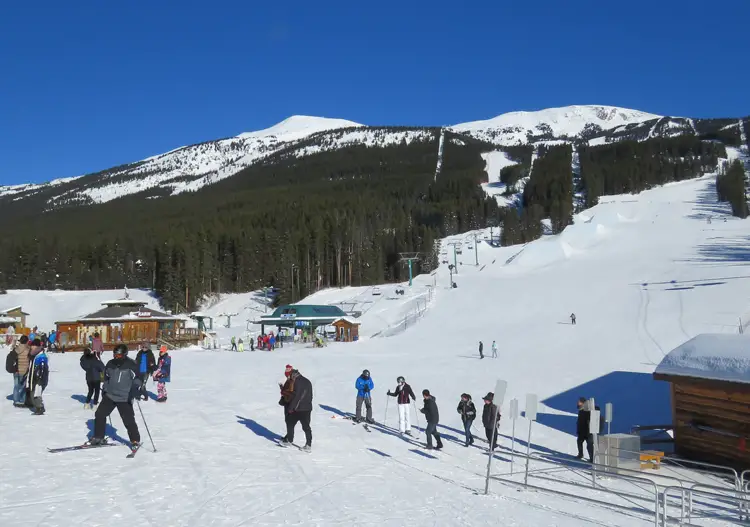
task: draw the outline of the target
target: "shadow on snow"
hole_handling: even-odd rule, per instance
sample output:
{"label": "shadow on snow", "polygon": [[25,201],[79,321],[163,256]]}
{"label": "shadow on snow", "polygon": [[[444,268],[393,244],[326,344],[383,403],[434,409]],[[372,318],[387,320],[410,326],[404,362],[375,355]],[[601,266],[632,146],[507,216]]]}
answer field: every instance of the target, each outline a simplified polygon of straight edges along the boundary
{"label": "shadow on snow", "polygon": [[281,441],[282,437],[259,423],[257,421],[239,416],[236,416],[238,420],[238,423],[242,424],[258,436],[266,439],[273,442]]}

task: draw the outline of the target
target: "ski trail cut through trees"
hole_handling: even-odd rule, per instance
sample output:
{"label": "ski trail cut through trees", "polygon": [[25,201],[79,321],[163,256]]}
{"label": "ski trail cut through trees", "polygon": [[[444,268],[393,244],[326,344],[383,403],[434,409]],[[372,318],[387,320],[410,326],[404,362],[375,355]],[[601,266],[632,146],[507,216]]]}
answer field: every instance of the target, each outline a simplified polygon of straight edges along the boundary
{"label": "ski trail cut through trees", "polygon": [[443,156],[445,136],[445,129],[441,128],[439,141],[438,154],[436,169],[434,178],[435,182],[441,170],[443,160]]}

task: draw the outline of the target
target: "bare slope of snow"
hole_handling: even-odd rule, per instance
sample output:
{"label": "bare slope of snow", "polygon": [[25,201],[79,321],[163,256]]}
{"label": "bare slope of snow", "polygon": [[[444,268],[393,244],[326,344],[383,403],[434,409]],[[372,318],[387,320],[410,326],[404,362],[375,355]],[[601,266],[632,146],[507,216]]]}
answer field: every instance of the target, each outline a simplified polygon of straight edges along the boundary
{"label": "bare slope of snow", "polygon": [[622,125],[641,122],[659,118],[660,116],[636,110],[608,106],[584,105],[548,109],[529,112],[512,112],[500,115],[492,119],[458,124],[452,127],[454,131],[468,133],[482,139],[501,145],[525,144],[533,136],[577,137],[588,128],[597,127],[602,130],[608,130]]}

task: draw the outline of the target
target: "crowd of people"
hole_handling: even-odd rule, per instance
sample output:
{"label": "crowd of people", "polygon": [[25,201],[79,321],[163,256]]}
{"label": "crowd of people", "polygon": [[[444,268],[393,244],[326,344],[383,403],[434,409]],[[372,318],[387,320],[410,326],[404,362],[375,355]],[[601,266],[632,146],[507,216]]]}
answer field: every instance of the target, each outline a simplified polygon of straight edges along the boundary
{"label": "crowd of people", "polygon": [[[104,442],[104,431],[107,417],[116,408],[121,416],[133,448],[139,445],[140,437],[134,414],[133,401],[149,400],[146,384],[150,376],[157,385],[157,402],[163,403],[167,401],[166,385],[171,379],[171,359],[166,346],[161,346],[157,360],[148,343],[142,343],[135,360],[128,357],[128,347],[124,344],[117,344],[113,350],[113,358],[105,364],[102,360],[103,346],[97,345],[84,349],[80,359],[80,366],[84,373],[87,391],[84,407],[93,410],[96,406],[94,432],[89,442],[94,445]],[[47,347],[43,346],[41,338],[22,335],[11,348],[6,357],[6,371],[13,375],[13,406],[19,408],[30,408],[35,415],[45,414],[43,393],[49,382],[50,371]]]}

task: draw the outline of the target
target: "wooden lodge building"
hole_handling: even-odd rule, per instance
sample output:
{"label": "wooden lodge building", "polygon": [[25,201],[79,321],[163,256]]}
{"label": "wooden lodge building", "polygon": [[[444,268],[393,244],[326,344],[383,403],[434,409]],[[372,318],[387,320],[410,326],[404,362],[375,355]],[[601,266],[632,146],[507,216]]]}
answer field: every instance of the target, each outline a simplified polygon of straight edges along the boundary
{"label": "wooden lodge building", "polygon": [[171,349],[199,344],[200,334],[197,328],[185,328],[186,319],[145,307],[147,302],[125,299],[102,302],[103,308],[95,312],[73,320],[56,322],[59,344],[66,350],[80,351],[89,346],[94,334],[99,333],[106,350],[112,350],[115,345],[124,343],[132,350],[144,342],[160,345],[166,345]]}
{"label": "wooden lodge building", "polygon": [[294,304],[279,306],[271,315],[263,315],[252,323],[261,325],[261,333],[265,334],[267,326],[279,328],[289,328],[295,331],[299,330],[314,333],[317,328],[331,325],[336,327],[336,341],[348,342],[357,341],[360,322],[349,316],[339,307],[330,305],[316,305]]}
{"label": "wooden lodge building", "polygon": [[739,334],[701,334],[687,341],[667,354],[654,372],[654,379],[670,382],[675,453],[689,459],[734,467],[741,470],[750,469],[750,336]]}
{"label": "wooden lodge building", "polygon": [[9,326],[13,326],[16,334],[24,334],[23,330],[27,328],[26,323],[26,318],[30,314],[23,311],[22,306],[15,306],[7,309],[0,310],[0,331],[5,332]]}

